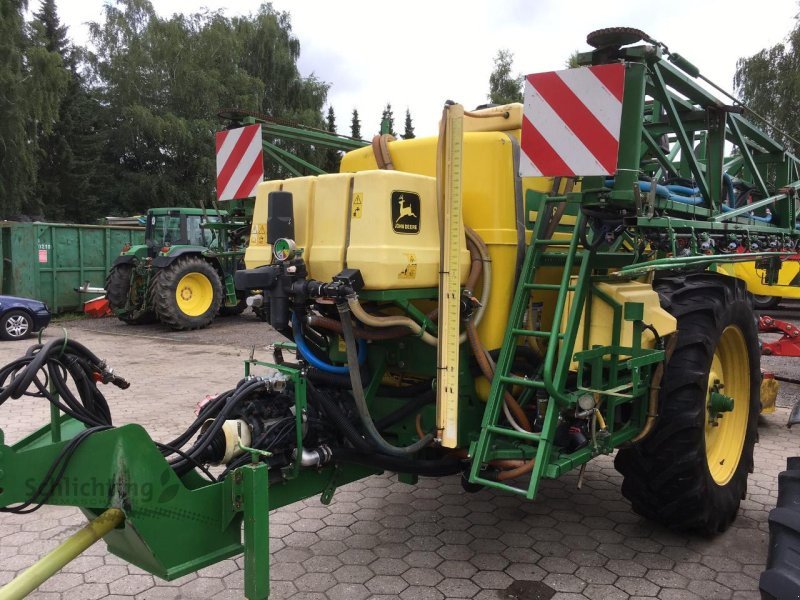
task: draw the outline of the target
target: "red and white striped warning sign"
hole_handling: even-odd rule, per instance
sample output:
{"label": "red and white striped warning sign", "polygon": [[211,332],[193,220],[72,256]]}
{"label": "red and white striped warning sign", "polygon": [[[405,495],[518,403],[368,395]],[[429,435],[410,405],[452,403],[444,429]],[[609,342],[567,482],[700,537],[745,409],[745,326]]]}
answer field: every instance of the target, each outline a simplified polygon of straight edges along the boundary
{"label": "red and white striped warning sign", "polygon": [[219,200],[229,200],[246,198],[255,196],[257,184],[263,180],[264,173],[261,125],[251,125],[216,133],[216,160],[217,182],[217,196]]}
{"label": "red and white striped warning sign", "polygon": [[571,176],[612,175],[617,168],[624,82],[624,64],[609,64],[528,75],[526,79],[521,144],[520,176],[524,177],[535,176]]}

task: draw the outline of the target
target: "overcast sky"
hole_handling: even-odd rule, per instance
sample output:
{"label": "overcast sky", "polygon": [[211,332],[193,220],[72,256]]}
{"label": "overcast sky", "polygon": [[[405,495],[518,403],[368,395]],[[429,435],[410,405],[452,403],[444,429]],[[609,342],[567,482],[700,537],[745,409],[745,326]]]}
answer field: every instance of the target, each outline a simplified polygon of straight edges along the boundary
{"label": "overcast sky", "polygon": [[[352,110],[358,109],[365,137],[377,132],[383,106],[391,101],[395,117],[395,129],[402,132],[405,110],[410,108],[417,135],[434,134],[444,100],[451,99],[471,108],[486,101],[493,60],[500,48],[513,52],[515,71],[523,74],[560,69],[572,51],[589,49],[584,40],[590,30],[614,26],[638,27],[697,65],[703,74],[726,89],[731,89],[736,60],[784,40],[800,10],[797,0],[668,0],[656,2],[609,0],[512,0],[441,2],[434,0],[405,0],[398,2],[343,0],[273,0],[275,9],[291,12],[294,33],[301,42],[300,72],[305,75],[313,74],[332,85],[327,99],[334,108],[340,133],[348,134]],[[86,43],[88,36],[86,22],[100,18],[104,0],[56,0],[60,15],[75,42]],[[153,3],[160,15],[195,12],[204,7],[224,10],[228,16],[256,11],[258,3],[178,0],[160,0]],[[29,0],[30,9],[38,9],[37,0]]]}

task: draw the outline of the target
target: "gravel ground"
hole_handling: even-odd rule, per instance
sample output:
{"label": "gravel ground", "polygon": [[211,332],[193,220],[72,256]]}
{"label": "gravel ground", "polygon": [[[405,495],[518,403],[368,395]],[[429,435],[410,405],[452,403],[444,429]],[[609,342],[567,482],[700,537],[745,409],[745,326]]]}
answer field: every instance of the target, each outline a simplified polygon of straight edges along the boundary
{"label": "gravel ground", "polygon": [[[676,599],[758,599],[757,580],[766,559],[767,516],[777,497],[777,474],[784,468],[786,457],[798,453],[798,434],[784,428],[789,406],[799,396],[796,386],[782,386],[777,413],[760,417],[755,471],[736,523],[726,533],[709,539],[676,534],[637,517],[620,493],[621,478],[614,469],[611,457],[601,457],[587,465],[583,487],[577,490],[577,473],[545,482],[535,503],[488,490],[466,495],[456,478],[428,479],[411,488],[389,475],[377,476],[342,487],[327,507],[314,497],[271,513],[272,598],[352,600],[399,598],[405,600],[548,598],[563,600],[646,598]],[[242,361],[255,345],[257,356],[266,357],[262,347],[278,338],[275,333],[248,313],[239,318],[221,319],[204,332],[172,333],[159,326],[129,327],[113,319],[60,322],[45,333],[45,338],[58,336],[62,325],[132,382],[130,390],[106,389],[115,423],[140,422],[156,440],[171,439],[193,418],[192,408],[206,394],[228,389],[242,374]],[[243,597],[242,559],[228,560],[172,582],[163,582],[109,554],[99,543],[32,594],[32,598],[48,600],[114,599],[165,600]],[[0,515],[0,584],[5,583],[85,523],[76,508],[46,506],[34,516]],[[48,420],[48,407],[41,401],[9,401],[0,412],[0,426],[11,444]],[[781,375],[799,377],[798,360],[768,357],[763,367]],[[29,342],[0,343],[0,365],[22,354]],[[799,321],[800,304],[771,312],[775,317]]]}

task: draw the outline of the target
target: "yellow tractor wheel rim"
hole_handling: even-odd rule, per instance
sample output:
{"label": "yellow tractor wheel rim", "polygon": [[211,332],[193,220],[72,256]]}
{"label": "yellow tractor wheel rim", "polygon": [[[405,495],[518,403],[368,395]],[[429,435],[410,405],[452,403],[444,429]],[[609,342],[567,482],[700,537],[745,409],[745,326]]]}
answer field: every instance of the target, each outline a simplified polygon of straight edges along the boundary
{"label": "yellow tractor wheel rim", "polygon": [[[705,427],[705,442],[707,462],[711,476],[718,485],[725,485],[730,481],[737,469],[746,437],[749,415],[750,393],[750,368],[748,351],[744,336],[738,326],[731,325],[724,330],[714,354],[708,381],[708,392],[706,398]],[[711,410],[711,397],[714,392],[722,394],[733,399],[733,406],[731,410],[715,414]]]}
{"label": "yellow tractor wheel rim", "polygon": [[189,273],[181,278],[179,282],[175,293],[177,306],[183,314],[193,317],[203,315],[209,308],[212,304],[213,298],[213,286],[207,277],[200,273]]}

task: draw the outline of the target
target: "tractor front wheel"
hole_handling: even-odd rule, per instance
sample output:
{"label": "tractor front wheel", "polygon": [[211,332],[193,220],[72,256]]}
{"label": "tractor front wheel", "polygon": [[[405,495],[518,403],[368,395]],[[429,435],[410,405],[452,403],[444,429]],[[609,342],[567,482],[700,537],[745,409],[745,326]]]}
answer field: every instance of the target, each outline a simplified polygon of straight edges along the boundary
{"label": "tractor front wheel", "polygon": [[681,277],[670,277],[655,283],[662,306],[677,318],[677,344],[667,364],[661,384],[658,417],[655,427],[639,445],[618,451],[614,464],[624,477],[622,491],[636,512],[671,528],[712,534],[723,531],[731,524],[746,493],[748,476],[753,468],[753,451],[757,436],[757,422],[760,405],[760,359],[758,339],[749,295],[742,280],[707,273],[696,273]]}
{"label": "tractor front wheel", "polygon": [[[107,299],[110,307],[118,318],[127,324],[134,325],[148,324],[155,322],[155,315],[153,311],[142,306],[146,297],[146,292],[136,290],[136,285],[132,286],[132,278],[134,266],[130,264],[120,264],[112,267],[107,276],[105,286]],[[144,282],[137,282],[137,285],[144,285]]]}
{"label": "tractor front wheel", "polygon": [[210,324],[219,311],[223,296],[222,285],[219,275],[212,265],[199,257],[188,257],[177,260],[159,272],[154,279],[151,291],[151,298],[160,321],[176,330],[188,330],[204,328]]}

